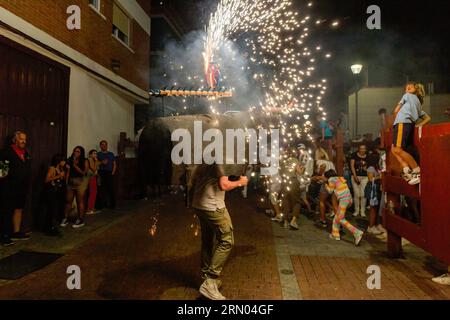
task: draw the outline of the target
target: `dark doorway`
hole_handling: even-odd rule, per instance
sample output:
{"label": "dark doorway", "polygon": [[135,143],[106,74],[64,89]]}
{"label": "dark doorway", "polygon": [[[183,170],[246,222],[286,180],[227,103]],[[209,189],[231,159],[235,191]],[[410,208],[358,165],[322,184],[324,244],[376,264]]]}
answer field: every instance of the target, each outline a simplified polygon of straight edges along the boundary
{"label": "dark doorway", "polygon": [[23,223],[24,229],[28,230],[39,223],[41,215],[41,196],[46,170],[52,156],[57,153],[66,154],[70,68],[56,62],[16,43],[0,35],[0,149],[8,143],[8,137],[18,130],[28,133],[28,146],[32,159],[32,187],[28,200]]}

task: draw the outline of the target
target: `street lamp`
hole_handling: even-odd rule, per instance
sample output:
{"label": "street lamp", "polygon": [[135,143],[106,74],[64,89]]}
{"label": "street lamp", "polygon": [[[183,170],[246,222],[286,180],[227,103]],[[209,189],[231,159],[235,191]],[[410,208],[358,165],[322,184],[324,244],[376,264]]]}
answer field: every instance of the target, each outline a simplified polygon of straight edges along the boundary
{"label": "street lamp", "polygon": [[355,108],[355,118],[356,122],[355,129],[355,139],[358,135],[358,97],[359,85],[357,76],[360,74],[363,68],[363,65],[359,64],[355,64],[351,66],[352,73],[356,76],[355,78],[356,84],[355,97],[356,101]]}

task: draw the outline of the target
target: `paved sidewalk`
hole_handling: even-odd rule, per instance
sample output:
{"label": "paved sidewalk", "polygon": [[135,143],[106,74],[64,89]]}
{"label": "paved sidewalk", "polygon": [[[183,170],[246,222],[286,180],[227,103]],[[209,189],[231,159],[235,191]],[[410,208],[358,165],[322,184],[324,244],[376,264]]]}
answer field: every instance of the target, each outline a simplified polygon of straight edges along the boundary
{"label": "paved sidewalk", "polygon": [[[198,222],[192,213],[185,208],[183,199],[179,196],[165,196],[161,202],[142,201],[133,203],[115,212],[89,218],[87,227],[81,230],[67,230],[64,240],[51,240],[37,234],[28,242],[21,244],[21,248],[66,254],[52,264],[19,280],[4,282],[0,289],[0,299],[164,299],[192,300],[199,299],[198,288],[201,282],[199,267],[200,232]],[[386,257],[385,241],[367,236],[359,247],[355,247],[349,234],[344,235],[340,242],[329,239],[327,231],[314,225],[313,221],[301,216],[299,231],[285,229],[265,216],[256,199],[243,200],[236,191],[227,196],[228,207],[233,220],[235,235],[235,247],[224,271],[222,293],[230,299],[388,299],[450,299],[450,288],[432,283],[431,277],[440,274],[433,259],[426,253],[410,244],[404,246],[405,259],[391,260]],[[69,265],[78,265],[81,269],[82,290],[68,290],[66,284],[67,277],[66,270]],[[368,290],[366,284],[368,276],[366,272],[368,265],[378,265],[381,269],[381,290]],[[10,254],[18,248],[2,251],[2,255]]]}
{"label": "paved sidewalk", "polygon": [[[128,218],[117,223],[83,243],[49,266],[23,278],[0,287],[0,299],[195,299],[199,299],[198,288],[201,282],[199,271],[199,255],[200,243],[198,221],[185,209],[182,198],[166,197],[160,204],[154,204],[142,201],[134,212],[130,212]],[[235,247],[224,272],[222,293],[230,299],[282,299],[281,288],[277,268],[277,262],[271,226],[262,213],[251,206],[252,201],[242,201],[237,194],[233,194],[229,206],[235,230]],[[82,290],[69,291],[66,286],[66,268],[71,265],[79,265],[82,273]],[[156,233],[153,238],[150,233],[153,223],[158,220]]]}
{"label": "paved sidewalk", "polygon": [[[329,231],[314,225],[313,221],[302,216],[300,220],[300,230],[296,231],[288,230],[277,224],[273,223],[274,236],[284,242],[290,256],[301,299],[350,299],[355,300],[378,299],[450,299],[450,287],[438,285],[431,281],[432,277],[444,273],[445,269],[439,270],[439,264],[425,252],[404,240],[404,259],[389,259],[386,254],[386,237],[379,238],[366,235],[359,247],[355,247],[350,233],[346,232],[341,241],[332,240],[328,238]],[[381,273],[381,290],[368,290],[367,285],[367,279],[371,275],[367,273],[367,268],[372,265],[380,266]],[[359,219],[356,224],[363,225]]]}

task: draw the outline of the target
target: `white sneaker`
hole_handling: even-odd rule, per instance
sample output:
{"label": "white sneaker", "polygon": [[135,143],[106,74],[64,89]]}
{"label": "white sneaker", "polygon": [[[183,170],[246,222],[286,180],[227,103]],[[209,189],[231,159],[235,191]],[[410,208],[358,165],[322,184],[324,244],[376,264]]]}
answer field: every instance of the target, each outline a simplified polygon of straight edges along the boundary
{"label": "white sneaker", "polygon": [[341,240],[340,237],[336,237],[331,234],[329,234],[329,238],[332,239],[337,240],[335,241],[340,241]]}
{"label": "white sneaker", "polygon": [[387,230],[380,224],[375,227],[376,228],[382,233],[387,233]]}
{"label": "white sneaker", "polygon": [[67,218],[64,218],[60,224],[60,227],[66,227],[69,223]]}
{"label": "white sneaker", "polygon": [[359,235],[355,236],[355,246],[358,246],[360,243],[362,239],[364,232],[361,232]]}
{"label": "white sneaker", "polygon": [[368,227],[367,232],[370,234],[375,235],[379,235],[383,233],[375,226],[373,227]]}
{"label": "white sneaker", "polygon": [[217,282],[213,279],[206,279],[200,287],[199,292],[205,297],[211,300],[226,300],[226,298],[220,293],[218,289]]}
{"label": "white sneaker", "polygon": [[420,183],[420,173],[412,173],[412,177],[408,182],[409,185],[416,185]]}
{"label": "white sneaker", "polygon": [[439,284],[444,285],[450,285],[450,274],[448,273],[446,274],[444,274],[438,277],[433,278],[432,281]]}
{"label": "white sneaker", "polygon": [[282,222],[283,220],[283,218],[281,217],[275,217],[271,218],[271,221],[276,222]]}
{"label": "white sneaker", "polygon": [[76,229],[84,227],[85,224],[83,220],[81,219],[77,219],[77,222],[76,220],[75,224],[72,225],[72,227]]}
{"label": "white sneaker", "polygon": [[353,214],[354,217],[356,217],[360,215],[361,214],[357,211],[356,210]]}
{"label": "white sneaker", "polygon": [[365,212],[361,212],[361,217],[366,218],[366,216]]}
{"label": "white sneaker", "polygon": [[292,228],[296,230],[299,230],[299,227],[296,221],[291,221],[290,226]]}

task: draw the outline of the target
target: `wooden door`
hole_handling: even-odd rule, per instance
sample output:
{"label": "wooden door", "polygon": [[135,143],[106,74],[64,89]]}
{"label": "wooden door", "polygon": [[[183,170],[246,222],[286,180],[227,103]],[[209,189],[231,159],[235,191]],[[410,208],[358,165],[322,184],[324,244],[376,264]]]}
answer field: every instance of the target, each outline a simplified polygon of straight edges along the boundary
{"label": "wooden door", "polygon": [[24,220],[24,229],[29,229],[39,221],[42,215],[40,208],[41,196],[46,169],[53,155],[60,153],[66,155],[69,82],[70,69],[31,50],[0,36],[0,149],[8,143],[8,139],[15,131],[20,130],[26,132],[28,136],[28,146],[32,159],[32,186],[28,199]]}

